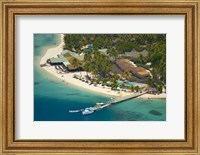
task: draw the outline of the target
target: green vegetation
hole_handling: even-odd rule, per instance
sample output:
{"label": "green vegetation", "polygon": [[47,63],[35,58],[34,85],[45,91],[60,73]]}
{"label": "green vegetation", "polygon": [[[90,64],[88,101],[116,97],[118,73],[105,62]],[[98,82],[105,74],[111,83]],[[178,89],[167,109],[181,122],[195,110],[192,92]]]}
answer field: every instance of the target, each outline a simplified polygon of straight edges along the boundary
{"label": "green vegetation", "polygon": [[[140,66],[150,70],[152,75],[152,78],[148,78],[147,82],[149,86],[157,88],[158,92],[162,92],[162,88],[166,88],[166,38],[162,35],[154,36],[153,34],[153,40],[149,39],[147,39],[149,43],[146,48],[146,49],[148,52],[148,56],[146,57],[145,58],[142,54],[138,59],[132,58],[131,60],[135,62],[137,66]],[[149,67],[144,64],[148,63],[149,61],[151,64],[151,66]]]}
{"label": "green vegetation", "polygon": [[110,48],[107,50],[107,54],[111,57],[109,58],[113,61],[115,61],[118,56],[118,53],[116,49],[114,48]]}
{"label": "green vegetation", "polygon": [[141,51],[142,49],[137,43],[133,42],[118,41],[116,46],[116,50],[120,53],[130,52],[133,48],[138,51]]}
{"label": "green vegetation", "polygon": [[74,58],[71,63],[74,67],[74,68],[78,68],[79,66],[79,61],[75,58]]}
{"label": "green vegetation", "polygon": [[135,91],[133,90],[138,91],[142,89],[138,86],[131,86],[131,91]]}
{"label": "green vegetation", "polygon": [[83,69],[88,72],[90,72],[94,75],[99,76],[105,78],[107,77],[109,72],[112,70],[112,66],[113,64],[111,60],[110,60],[108,56],[103,54],[98,51],[96,51],[93,53],[89,52],[85,54],[84,59]]}
{"label": "green vegetation", "polygon": [[78,69],[80,73],[81,77],[82,75],[80,71],[80,63],[78,59],[76,58],[74,58],[71,62],[71,70],[73,68],[74,69]]}
{"label": "green vegetation", "polygon": [[[149,86],[157,88],[162,93],[162,88],[166,88],[166,34],[68,34],[64,36],[65,44],[63,48],[66,49],[71,50],[77,53],[85,52],[85,53],[83,62],[79,61],[79,65],[77,67],[81,67],[90,74],[91,79],[92,76],[105,79],[109,79],[110,78],[109,74],[111,71],[114,63],[117,58],[127,58],[135,63],[138,67],[142,67],[150,70],[152,76],[146,80]],[[133,48],[134,49],[139,52],[145,49],[149,54],[144,56],[141,54],[138,58],[122,55],[126,52],[131,52]],[[115,73],[110,80],[113,84],[113,88],[116,84],[117,86],[116,82],[120,77]],[[131,81],[130,73],[124,71],[124,78]],[[85,51],[81,48],[86,45],[93,45],[93,48],[89,49]],[[105,48],[108,50],[105,55],[97,50]],[[70,64],[74,60],[67,56],[70,60]],[[145,65],[149,63],[152,65]],[[74,64],[76,66],[74,61],[73,65]]]}
{"label": "green vegetation", "polygon": [[127,70],[125,70],[123,74],[126,79],[129,80],[132,78],[132,73],[131,73]]}
{"label": "green vegetation", "polygon": [[96,50],[104,48],[111,49],[111,48],[115,48],[117,53],[122,53],[131,51],[133,48],[137,50],[138,51],[140,51],[144,49],[143,46],[151,45],[158,41],[162,41],[165,40],[165,34],[68,34],[64,36],[65,46],[64,44],[64,49],[68,49],[76,52],[80,52],[81,48],[86,45],[93,44],[93,49]]}
{"label": "green vegetation", "polygon": [[68,66],[69,68],[73,70],[78,69],[80,70],[81,66],[82,68],[83,61],[82,61],[79,59],[70,55],[71,54],[67,53],[63,55],[67,58],[67,59],[71,65]]}

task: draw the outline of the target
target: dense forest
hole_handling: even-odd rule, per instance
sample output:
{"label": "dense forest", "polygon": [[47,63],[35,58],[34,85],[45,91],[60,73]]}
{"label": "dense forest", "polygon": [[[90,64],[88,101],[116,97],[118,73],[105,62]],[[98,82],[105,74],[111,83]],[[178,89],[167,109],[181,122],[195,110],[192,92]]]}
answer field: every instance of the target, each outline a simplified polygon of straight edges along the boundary
{"label": "dense forest", "polygon": [[[79,53],[85,52],[87,54],[85,58],[87,60],[84,66],[85,69],[95,72],[95,74],[101,74],[104,78],[111,69],[112,67],[112,63],[118,58],[123,58],[122,54],[132,51],[134,48],[138,53],[144,50],[148,51],[148,55],[144,57],[141,53],[139,57],[140,58],[130,57],[127,58],[132,61],[137,65],[147,69],[151,71],[152,77],[147,78],[147,82],[151,87],[155,87],[161,92],[163,87],[166,88],[166,34],[66,34],[64,37],[65,44],[63,48]],[[90,55],[88,51],[82,51],[82,47],[86,45],[93,45],[93,48],[89,50],[95,53],[95,57]],[[98,52],[99,49],[107,49],[107,55],[105,56]],[[152,64],[149,66],[145,65],[148,63]],[[96,69],[90,69],[95,68]]]}

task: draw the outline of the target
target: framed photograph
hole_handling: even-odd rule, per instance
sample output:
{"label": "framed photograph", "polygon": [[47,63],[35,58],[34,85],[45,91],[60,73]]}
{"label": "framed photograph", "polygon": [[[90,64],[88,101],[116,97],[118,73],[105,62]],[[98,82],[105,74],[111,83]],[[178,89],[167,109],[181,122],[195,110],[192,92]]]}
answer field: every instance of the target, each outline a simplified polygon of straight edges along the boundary
{"label": "framed photograph", "polygon": [[125,1],[79,1],[57,0],[53,1],[27,0],[4,0],[0,2],[2,14],[0,20],[1,25],[0,34],[1,39],[0,46],[0,56],[1,60],[0,71],[1,79],[0,108],[1,154],[32,154],[36,153],[45,154],[130,154],[200,154],[200,138],[199,91],[200,87],[199,66],[200,62],[199,37],[199,1],[190,0],[160,1],[153,0],[141,2],[135,0]]}

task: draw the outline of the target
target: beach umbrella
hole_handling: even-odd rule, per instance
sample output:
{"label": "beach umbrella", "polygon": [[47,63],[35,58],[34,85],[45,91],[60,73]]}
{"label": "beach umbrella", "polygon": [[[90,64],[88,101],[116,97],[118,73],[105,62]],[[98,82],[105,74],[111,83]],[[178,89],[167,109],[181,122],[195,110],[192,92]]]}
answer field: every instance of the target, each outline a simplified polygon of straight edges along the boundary
{"label": "beach umbrella", "polygon": [[117,90],[119,93],[120,91],[120,87],[118,85]]}
{"label": "beach umbrella", "polygon": [[119,95],[120,97],[124,95],[122,94],[121,92]]}

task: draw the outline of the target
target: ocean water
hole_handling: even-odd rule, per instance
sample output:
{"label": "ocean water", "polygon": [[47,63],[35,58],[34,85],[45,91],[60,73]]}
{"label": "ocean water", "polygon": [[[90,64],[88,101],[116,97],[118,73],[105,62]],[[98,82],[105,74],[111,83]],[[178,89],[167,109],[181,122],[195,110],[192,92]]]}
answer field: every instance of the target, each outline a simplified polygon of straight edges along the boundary
{"label": "ocean water", "polygon": [[92,92],[82,88],[78,88],[70,84],[63,83],[62,81],[50,74],[40,67],[39,63],[41,58],[45,53],[49,47],[55,46],[60,43],[60,34],[35,34],[34,37],[34,121],[166,121],[166,99],[134,99],[119,103],[110,107],[96,112],[89,115],[83,115],[80,113],[69,113],[69,110],[82,109],[93,105],[97,102],[104,102],[108,101],[110,97],[105,95]]}

